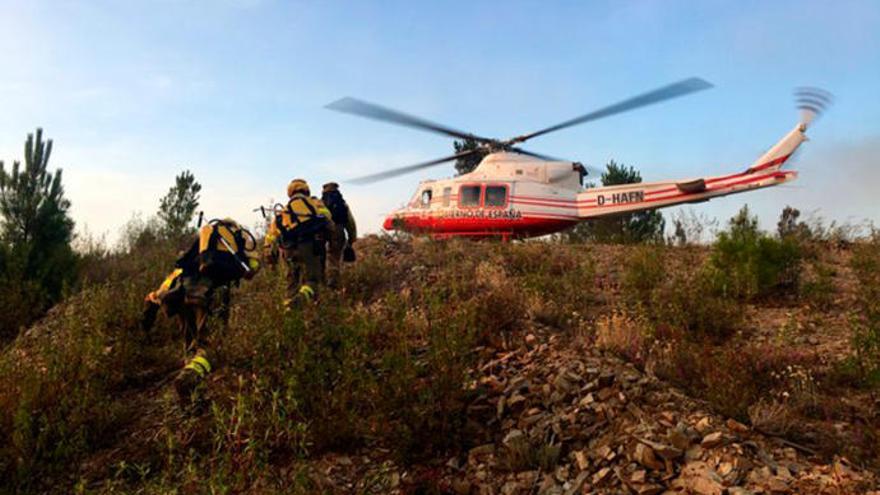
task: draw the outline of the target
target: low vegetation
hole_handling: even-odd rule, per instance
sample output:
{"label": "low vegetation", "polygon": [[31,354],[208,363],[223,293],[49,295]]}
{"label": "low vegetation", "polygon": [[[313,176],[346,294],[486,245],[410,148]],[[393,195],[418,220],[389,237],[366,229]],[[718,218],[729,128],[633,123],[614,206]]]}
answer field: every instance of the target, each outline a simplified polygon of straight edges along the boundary
{"label": "low vegetation", "polygon": [[774,237],[760,231],[757,226],[757,217],[752,216],[745,206],[730,222],[728,230],[720,232],[712,250],[711,264],[715,271],[714,281],[717,288],[723,295],[744,300],[775,295],[791,294],[797,291],[803,254],[797,238],[792,235]]}
{"label": "low vegetation", "polygon": [[880,237],[875,233],[871,242],[863,243],[855,247],[852,258],[851,266],[856,278],[856,304],[854,312],[849,316],[853,329],[852,344],[855,351],[853,360],[858,370],[860,381],[867,384],[875,384],[880,383]]}
{"label": "low vegetation", "polygon": [[146,404],[162,404],[161,410],[175,410],[166,385],[179,365],[181,346],[173,322],[165,322],[147,336],[139,332],[137,320],[143,295],[163,277],[158,267],[171,265],[161,246],[141,246],[137,252],[108,255],[104,261],[115,267],[114,276],[77,294],[21,337],[0,358],[0,439],[3,477],[19,488],[47,488],[41,483],[71,474],[95,476],[71,468],[123,440],[132,455],[125,463],[96,474],[111,477],[120,491],[131,482],[171,486],[205,481],[205,473],[214,473],[207,486],[236,490],[268,480],[273,469],[331,451],[348,451],[363,445],[381,445],[398,462],[413,463],[467,447],[474,426],[466,422],[470,375],[483,347],[502,344],[508,334],[520,329],[530,317],[560,325],[575,325],[569,316],[590,302],[592,266],[588,258],[574,256],[574,247],[563,258],[541,257],[542,245],[503,246],[483,244],[368,239],[363,242],[358,263],[352,266],[341,292],[324,292],[319,306],[285,314],[283,307],[284,271],[268,270],[236,292],[237,303],[228,328],[215,321],[213,343],[220,366],[209,387],[211,408],[195,417],[168,419],[150,439],[124,439],[139,422]]}
{"label": "low vegetation", "polygon": [[[867,466],[880,467],[876,420],[866,420],[880,372],[880,243],[876,238],[843,245],[809,236],[773,236],[760,232],[746,211],[740,214],[713,246],[611,246],[531,242],[504,244],[379,237],[365,238],[339,292],[323,291],[319,306],[286,313],[283,306],[284,270],[267,269],[235,291],[231,322],[211,321],[218,368],[205,387],[207,399],[202,408],[184,412],[176,404],[169,385],[183,357],[175,322],[164,320],[148,335],[138,329],[142,296],[161,280],[178,246],[166,237],[145,235],[150,227],[133,225],[121,250],[92,249],[84,269],[88,282],[0,353],[0,475],[8,491],[115,493],[323,491],[313,464],[328,455],[345,455],[367,447],[400,466],[408,466],[430,488],[433,465],[473,448],[496,425],[472,405],[482,386],[483,361],[539,329],[569,342],[618,355],[674,384],[715,411],[825,455],[838,453]],[[566,453],[555,438],[507,438],[499,455],[507,470],[551,470]],[[358,489],[374,493],[388,489],[381,476]],[[836,398],[851,395],[845,406]]]}

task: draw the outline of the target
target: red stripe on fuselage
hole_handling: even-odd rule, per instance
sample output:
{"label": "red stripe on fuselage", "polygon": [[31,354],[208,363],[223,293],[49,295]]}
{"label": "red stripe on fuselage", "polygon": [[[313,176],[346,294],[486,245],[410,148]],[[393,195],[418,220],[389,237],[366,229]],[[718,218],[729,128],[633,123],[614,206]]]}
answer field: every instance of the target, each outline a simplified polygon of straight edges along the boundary
{"label": "red stripe on fuselage", "polygon": [[[771,172],[771,173],[754,176],[749,177],[745,179],[725,184],[715,188],[709,188],[699,193],[681,193],[657,198],[645,199],[644,201],[628,204],[635,204],[650,203],[664,201],[692,196],[696,197],[706,193],[724,189],[733,186],[757,182],[769,178],[785,178],[786,172]],[[589,206],[586,208],[605,208],[619,206],[612,204],[613,205],[593,206]]]}
{"label": "red stripe on fuselage", "polygon": [[508,233],[520,236],[533,236],[549,234],[563,230],[578,222],[580,218],[573,216],[544,214],[540,216],[526,216],[516,219],[455,218],[449,218],[409,215],[399,217],[405,230],[418,233],[453,234],[457,233],[466,234],[470,236],[483,234],[487,235],[497,235],[501,233]]}

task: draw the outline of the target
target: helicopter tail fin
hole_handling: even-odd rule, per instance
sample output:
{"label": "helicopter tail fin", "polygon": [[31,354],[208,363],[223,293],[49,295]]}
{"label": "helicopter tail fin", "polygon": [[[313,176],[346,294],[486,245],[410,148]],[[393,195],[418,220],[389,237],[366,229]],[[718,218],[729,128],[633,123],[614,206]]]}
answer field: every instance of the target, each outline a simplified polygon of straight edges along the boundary
{"label": "helicopter tail fin", "polygon": [[778,142],[762,155],[747,169],[746,173],[765,172],[772,172],[780,169],[802,143],[808,139],[805,134],[806,128],[806,124],[801,122]]}
{"label": "helicopter tail fin", "polygon": [[800,145],[808,139],[805,134],[807,129],[815,119],[819,117],[833,101],[833,96],[828,92],[819,88],[803,87],[795,90],[795,96],[797,107],[800,111],[800,120],[796,127],[758,159],[747,169],[747,173],[752,173],[760,171],[771,172],[779,170],[783,165],[795,152]]}

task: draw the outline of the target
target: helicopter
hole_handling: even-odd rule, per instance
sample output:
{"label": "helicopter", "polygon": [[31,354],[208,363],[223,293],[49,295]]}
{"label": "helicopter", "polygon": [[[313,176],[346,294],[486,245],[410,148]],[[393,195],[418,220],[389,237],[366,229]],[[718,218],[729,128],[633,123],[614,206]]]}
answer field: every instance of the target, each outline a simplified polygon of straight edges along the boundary
{"label": "helicopter", "polygon": [[829,92],[815,88],[796,89],[796,101],[802,114],[795,127],[744,170],[717,176],[584,188],[584,180],[589,168],[578,162],[559,159],[522,149],[519,145],[533,138],[588,122],[711,88],[711,83],[693,76],[549,127],[503,140],[479,136],[348,96],[327,105],[328,109],[400,125],[477,143],[475,147],[441,158],[384,171],[350,180],[356,184],[366,184],[413,172],[474,155],[484,156],[473,171],[447,179],[421,181],[415,193],[405,205],[389,213],[383,223],[384,230],[396,230],[442,238],[450,237],[520,239],[556,233],[588,220],[689,203],[700,203],[718,197],[784,184],[797,179],[797,172],[781,168],[805,140],[807,128],[832,100]]}

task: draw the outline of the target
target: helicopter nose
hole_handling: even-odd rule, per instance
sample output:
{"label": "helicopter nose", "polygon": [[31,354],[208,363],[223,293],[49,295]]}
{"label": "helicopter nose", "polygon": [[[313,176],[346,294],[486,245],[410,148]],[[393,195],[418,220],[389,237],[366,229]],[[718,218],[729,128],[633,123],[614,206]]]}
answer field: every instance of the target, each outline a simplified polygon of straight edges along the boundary
{"label": "helicopter nose", "polygon": [[394,215],[388,215],[385,219],[383,223],[383,229],[388,230],[393,230],[394,219]]}

